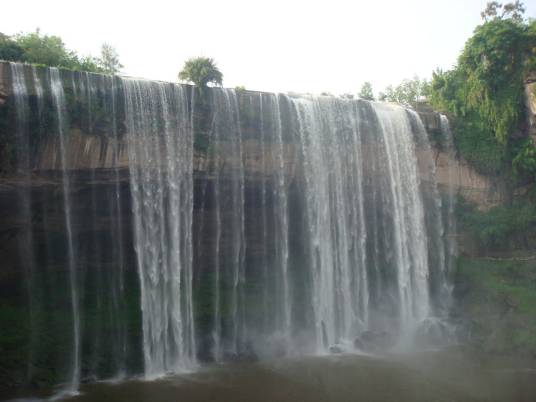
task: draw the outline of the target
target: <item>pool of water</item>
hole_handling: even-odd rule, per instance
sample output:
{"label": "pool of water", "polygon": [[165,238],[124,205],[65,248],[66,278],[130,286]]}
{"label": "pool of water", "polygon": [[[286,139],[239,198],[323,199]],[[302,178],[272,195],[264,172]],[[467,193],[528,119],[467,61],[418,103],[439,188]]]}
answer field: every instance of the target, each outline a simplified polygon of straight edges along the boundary
{"label": "pool of water", "polygon": [[377,402],[536,402],[536,369],[527,364],[516,361],[505,362],[485,357],[469,357],[462,350],[452,349],[425,353],[393,354],[381,357],[366,355],[337,355],[278,360],[250,363],[233,363],[203,367],[194,373],[172,376],[152,381],[132,380],[117,383],[103,382],[83,385],[80,395],[68,398],[69,402],[232,402],[327,402],[350,401]]}

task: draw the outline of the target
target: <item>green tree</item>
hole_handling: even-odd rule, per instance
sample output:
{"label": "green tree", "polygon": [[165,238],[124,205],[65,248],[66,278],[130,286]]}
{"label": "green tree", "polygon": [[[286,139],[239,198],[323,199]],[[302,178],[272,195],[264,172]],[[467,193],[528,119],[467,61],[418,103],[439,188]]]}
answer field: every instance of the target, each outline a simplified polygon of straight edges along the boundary
{"label": "green tree", "polygon": [[365,81],[367,82],[364,82],[358,94],[358,97],[362,99],[371,101],[375,100],[371,83],[369,81]]}
{"label": "green tree", "polygon": [[200,57],[192,58],[186,61],[183,68],[179,73],[178,76],[180,80],[191,82],[198,87],[202,89],[206,87],[210,83],[218,85],[222,85],[223,75],[218,68],[215,62],[212,58]]}
{"label": "green tree", "polygon": [[76,56],[73,68],[72,69],[83,71],[87,71],[91,72],[100,73],[105,72],[100,65],[100,59],[96,58],[92,56],[81,56],[83,57]]}
{"label": "green tree", "polygon": [[503,6],[493,4],[484,11],[491,19],[476,28],[473,35],[467,42],[459,58],[455,68],[449,71],[436,71],[433,76],[429,100],[434,108],[446,112],[449,116],[454,129],[455,137],[460,154],[485,174],[503,171],[505,166],[511,166],[520,176],[527,175],[534,177],[535,155],[529,148],[524,138],[520,138],[524,107],[523,82],[525,78],[536,66],[536,22],[525,23],[522,16],[518,15],[523,9],[521,3],[517,2],[511,6],[506,5],[506,11],[499,15],[497,9]]}
{"label": "green tree", "polygon": [[20,45],[15,41],[8,36],[0,33],[0,60],[15,61],[22,61],[24,56],[24,51]]}
{"label": "green tree", "polygon": [[416,103],[419,101],[425,100],[428,96],[430,92],[430,85],[428,81],[415,76],[413,79],[404,79],[398,86],[394,87],[390,85],[386,87],[385,92],[381,92],[379,98],[380,100],[398,103],[407,106],[415,107]]}
{"label": "green tree", "polygon": [[38,29],[34,32],[16,35],[15,39],[18,44],[24,51],[24,61],[29,63],[42,64],[50,66],[73,68],[78,64],[77,56],[74,52],[67,50],[61,38],[57,36],[42,35]]}
{"label": "green tree", "polygon": [[[491,21],[497,19],[503,19],[508,18],[515,22],[519,23],[523,23],[523,15],[525,11],[524,4],[519,0],[510,3],[502,4],[496,1],[488,2],[485,9],[481,13],[481,17],[486,21]],[[501,8],[502,12],[500,13]]]}
{"label": "green tree", "polygon": [[97,62],[98,66],[102,69],[104,73],[110,74],[114,75],[120,72],[120,71],[124,66],[120,62],[118,53],[115,48],[110,45],[106,43],[102,43],[100,59]]}
{"label": "green tree", "polygon": [[[12,54],[15,48],[15,55],[10,58],[10,60],[30,63],[35,64],[41,64],[54,67],[58,67],[84,71],[97,72],[103,72],[99,60],[91,56],[80,56],[75,52],[67,49],[61,38],[57,36],[41,34],[40,30],[36,28],[36,31],[28,33],[21,33],[10,39],[0,38],[0,44],[3,40],[9,45],[9,49]],[[1,43],[0,49],[2,49]]]}

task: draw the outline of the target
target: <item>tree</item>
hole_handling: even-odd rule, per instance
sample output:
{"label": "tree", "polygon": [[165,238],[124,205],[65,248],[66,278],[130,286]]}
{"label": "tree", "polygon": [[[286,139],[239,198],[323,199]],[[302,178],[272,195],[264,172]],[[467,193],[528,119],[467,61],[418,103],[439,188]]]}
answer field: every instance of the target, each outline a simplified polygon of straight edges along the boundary
{"label": "tree", "polygon": [[0,60],[15,61],[23,61],[24,51],[20,45],[15,41],[8,36],[0,33]]}
{"label": "tree", "polygon": [[72,68],[76,65],[76,55],[74,52],[67,50],[61,38],[57,36],[41,35],[39,28],[35,32],[16,35],[15,39],[18,44],[24,51],[24,61],[29,63],[42,64],[49,66]]}
{"label": "tree", "polygon": [[223,75],[218,68],[213,58],[200,57],[192,58],[186,61],[182,70],[180,71],[178,76],[180,80],[191,82],[199,88],[205,88],[210,83],[218,85],[222,85]]}
{"label": "tree", "polygon": [[498,8],[499,10],[502,6],[499,2],[495,1],[491,1],[493,2],[488,2],[485,9],[481,12],[481,16],[483,20],[493,19],[497,18],[498,14]]}
{"label": "tree", "polygon": [[367,81],[365,82],[364,82],[358,94],[358,97],[362,99],[371,101],[375,100],[371,83]]}
{"label": "tree", "polygon": [[101,49],[101,54],[100,58],[97,63],[103,71],[105,73],[114,75],[120,72],[120,71],[124,66],[120,63],[118,54],[115,48],[110,45],[106,43],[103,43]]}
{"label": "tree", "polygon": [[503,17],[507,16],[514,21],[518,23],[522,23],[523,21],[523,16],[525,12],[525,8],[523,4],[518,0],[516,0],[516,1],[512,3],[508,3],[503,6]]}
{"label": "tree", "polygon": [[525,23],[501,16],[486,22],[476,28],[473,35],[466,43],[455,68],[447,72],[438,71],[434,72],[429,100],[434,108],[448,114],[453,126],[458,152],[478,170],[486,174],[501,172],[509,165],[520,175],[536,177],[536,155],[528,147],[524,138],[520,138],[524,117],[524,105],[523,82],[527,75],[536,68],[536,22]]}
{"label": "tree", "polygon": [[381,92],[379,98],[380,100],[398,103],[408,106],[415,107],[416,103],[424,99],[428,96],[430,89],[430,85],[428,81],[415,76],[413,79],[404,79],[398,86],[394,87],[390,85],[386,87],[385,92]]}
{"label": "tree", "polygon": [[104,43],[101,49],[101,57],[97,58],[92,56],[81,56],[77,52],[67,49],[61,38],[57,36],[41,34],[40,30],[36,29],[34,32],[26,33],[20,33],[12,38],[4,34],[0,33],[0,59],[12,61],[24,62],[34,64],[41,64],[49,66],[65,68],[74,70],[113,74],[118,73],[123,66],[119,61],[118,53],[111,45]]}
{"label": "tree", "polygon": [[[58,67],[76,70],[95,72],[103,72],[103,70],[99,65],[99,60],[91,56],[80,56],[77,52],[67,49],[61,38],[57,36],[41,34],[40,30],[36,28],[36,31],[29,33],[19,33],[13,38],[9,38],[5,36],[0,36],[0,58],[29,63],[34,64],[41,64],[54,67]],[[8,53],[6,57],[5,53]]]}
{"label": "tree", "polygon": [[[517,23],[523,23],[523,15],[525,11],[525,8],[523,4],[520,0],[515,1],[510,3],[502,4],[496,1],[488,2],[485,9],[481,13],[481,17],[486,21],[492,21],[496,19],[510,19]],[[502,12],[500,13],[501,8]]]}

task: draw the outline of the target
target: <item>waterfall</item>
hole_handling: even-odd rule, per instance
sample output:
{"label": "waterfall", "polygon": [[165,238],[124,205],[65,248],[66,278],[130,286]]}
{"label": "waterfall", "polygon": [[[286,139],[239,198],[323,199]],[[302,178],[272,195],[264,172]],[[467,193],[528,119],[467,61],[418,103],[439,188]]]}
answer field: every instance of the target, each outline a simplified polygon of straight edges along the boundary
{"label": "waterfall", "polygon": [[273,193],[274,207],[274,223],[275,263],[279,272],[276,287],[278,290],[278,301],[279,307],[276,312],[277,322],[276,328],[280,333],[287,345],[290,341],[291,335],[291,302],[288,263],[289,256],[288,209],[287,190],[285,180],[285,157],[284,152],[286,147],[283,141],[280,101],[280,96],[270,96],[271,124],[273,131],[273,140],[275,144],[272,147],[272,152],[275,154],[272,159],[276,167],[276,173],[274,179]]}
{"label": "waterfall", "polygon": [[[213,278],[213,327],[212,331],[213,345],[213,356],[216,361],[221,361],[225,354],[237,355],[242,344],[240,340],[243,336],[243,311],[245,307],[243,302],[245,244],[244,221],[244,173],[242,140],[237,96],[234,90],[213,89],[212,96],[213,120],[210,140],[213,153],[212,167],[215,178],[213,194],[214,200],[215,240],[213,252],[214,257],[213,264],[214,273]],[[230,213],[228,225],[222,224],[222,214]],[[229,311],[228,320],[223,321],[221,313],[222,309]]]}
{"label": "waterfall", "polygon": [[458,253],[457,244],[455,239],[456,231],[455,209],[456,207],[456,192],[454,187],[456,170],[458,166],[453,136],[447,117],[444,115],[440,115],[440,125],[444,143],[444,150],[448,159],[447,165],[448,173],[447,200],[447,207],[445,223],[446,239],[445,238],[446,248],[445,268],[443,276],[441,280],[443,295],[444,307],[448,309],[452,293],[452,288],[450,278],[454,270],[455,259]]}
{"label": "waterfall", "polygon": [[[357,100],[251,92],[217,88],[201,92],[183,85],[11,64],[9,69],[12,85],[14,172],[18,182],[14,197],[19,206],[12,224],[18,229],[18,260],[11,270],[24,276],[30,334],[27,338],[26,375],[32,382],[41,367],[54,367],[54,382],[67,384],[67,392],[75,393],[85,379],[120,378],[141,372],[149,379],[193,369],[201,362],[325,353],[333,347],[353,348],[355,340],[367,333],[388,333],[393,345],[414,336],[425,321],[446,316],[450,295],[450,277],[455,251],[454,191],[437,187],[435,162],[428,136],[418,114],[400,106]],[[440,119],[447,154],[453,152],[452,138],[445,116]],[[46,346],[39,346],[39,333],[43,333]]]}
{"label": "waterfall", "polygon": [[303,157],[306,193],[305,198],[309,239],[308,249],[313,293],[311,298],[317,350],[344,339],[349,339],[367,326],[368,318],[368,276],[365,264],[367,253],[365,246],[366,226],[363,213],[361,138],[358,125],[359,121],[357,105],[327,98],[300,100],[296,102],[300,121],[299,140]]}
{"label": "waterfall", "polygon": [[70,185],[69,174],[67,170],[66,139],[66,108],[64,92],[59,70],[56,68],[49,69],[49,77],[51,90],[51,94],[56,115],[57,123],[63,189],[63,203],[67,239],[67,255],[69,271],[73,329],[71,374],[67,391],[71,393],[76,393],[79,387],[81,371],[80,355],[81,351],[80,317],[79,312],[79,303],[76,260],[73,236],[70,194]]}
{"label": "waterfall", "polygon": [[126,105],[125,112],[127,128],[130,176],[134,220],[135,242],[141,290],[141,305],[143,316],[143,349],[146,377],[151,378],[170,372],[175,372],[193,367],[196,363],[192,295],[192,171],[192,122],[186,90],[180,86],[169,84],[122,79]]}
{"label": "waterfall", "polygon": [[24,231],[23,238],[19,243],[20,253],[24,260],[25,278],[27,282],[27,291],[30,316],[29,318],[31,331],[29,343],[27,370],[28,377],[31,378],[32,374],[32,368],[34,363],[37,344],[37,332],[35,326],[36,322],[35,313],[37,310],[34,294],[34,281],[35,259],[33,243],[33,231],[32,212],[31,208],[32,202],[32,194],[28,190],[31,186],[30,152],[29,115],[30,110],[27,94],[28,93],[24,73],[23,66],[16,63],[10,63],[11,76],[13,77],[13,95],[15,100],[16,110],[16,139],[17,149],[16,153],[18,174],[22,176],[24,182],[23,187],[18,189],[17,196],[19,203],[23,222],[26,227]]}

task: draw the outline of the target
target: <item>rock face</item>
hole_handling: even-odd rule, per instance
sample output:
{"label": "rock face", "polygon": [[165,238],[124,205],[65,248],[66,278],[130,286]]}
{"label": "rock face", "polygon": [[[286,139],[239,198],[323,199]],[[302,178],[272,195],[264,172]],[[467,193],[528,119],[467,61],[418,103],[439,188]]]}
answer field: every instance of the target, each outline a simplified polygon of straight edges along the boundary
{"label": "rock face", "polygon": [[416,106],[415,110],[419,115],[427,131],[430,135],[441,134],[441,126],[440,115],[431,108],[428,104],[423,102],[419,102]]}
{"label": "rock face", "polygon": [[504,182],[498,178],[490,178],[479,173],[466,162],[455,158],[449,153],[436,149],[434,158],[436,162],[436,177],[437,183],[445,188],[454,188],[455,192],[462,196],[467,200],[475,204],[479,210],[484,211],[501,204],[507,200],[507,190]]}

